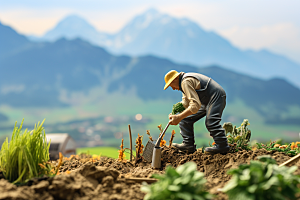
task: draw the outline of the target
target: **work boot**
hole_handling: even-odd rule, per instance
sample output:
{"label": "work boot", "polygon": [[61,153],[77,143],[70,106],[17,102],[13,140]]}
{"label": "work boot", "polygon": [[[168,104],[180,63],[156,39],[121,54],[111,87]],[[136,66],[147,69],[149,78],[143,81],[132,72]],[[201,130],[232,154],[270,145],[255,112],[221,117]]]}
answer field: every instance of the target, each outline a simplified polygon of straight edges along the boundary
{"label": "work boot", "polygon": [[209,154],[215,154],[219,153],[224,155],[227,154],[230,148],[231,147],[229,147],[227,142],[218,144],[216,143],[213,147],[209,147],[205,148],[205,152],[207,152]]}
{"label": "work boot", "polygon": [[187,150],[188,154],[193,153],[196,151],[196,145],[192,144],[188,144],[183,142],[183,143],[180,144],[174,143],[171,145],[173,146],[180,150],[186,152]]}

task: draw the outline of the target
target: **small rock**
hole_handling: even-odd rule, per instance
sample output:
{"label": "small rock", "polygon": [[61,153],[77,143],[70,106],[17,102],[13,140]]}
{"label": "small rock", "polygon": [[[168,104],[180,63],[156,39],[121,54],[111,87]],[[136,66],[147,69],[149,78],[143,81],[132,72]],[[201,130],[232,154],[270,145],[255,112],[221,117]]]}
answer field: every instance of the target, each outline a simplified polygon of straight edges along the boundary
{"label": "small rock", "polygon": [[40,192],[46,189],[47,187],[48,189],[49,183],[49,182],[44,180],[42,181],[41,181],[36,185],[32,186],[32,190],[33,189],[37,192],[39,193]]}
{"label": "small rock", "polygon": [[120,193],[122,191],[122,187],[121,184],[115,184],[113,187],[114,191],[115,189],[117,193]]}
{"label": "small rock", "polygon": [[102,179],[102,183],[104,187],[112,187],[114,184],[114,178],[111,176],[107,176]]}

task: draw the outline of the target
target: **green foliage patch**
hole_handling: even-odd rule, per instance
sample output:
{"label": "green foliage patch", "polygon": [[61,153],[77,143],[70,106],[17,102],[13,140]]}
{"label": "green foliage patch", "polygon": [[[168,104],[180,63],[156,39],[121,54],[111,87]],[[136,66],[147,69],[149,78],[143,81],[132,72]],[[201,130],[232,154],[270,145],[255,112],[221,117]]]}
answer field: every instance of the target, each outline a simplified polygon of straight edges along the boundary
{"label": "green foliage patch", "polygon": [[6,139],[2,145],[0,153],[0,169],[4,175],[7,180],[13,183],[22,183],[32,178],[41,176],[45,174],[50,174],[51,166],[45,163],[49,160],[49,149],[51,143],[47,144],[46,135],[43,126],[45,119],[41,123],[35,124],[34,129],[31,131],[25,130],[23,134],[21,134],[24,118],[19,128],[17,126],[17,121],[15,124],[10,142]]}
{"label": "green foliage patch", "polygon": [[179,103],[174,104],[172,110],[172,115],[176,115],[174,114],[180,113],[185,110],[185,109],[182,103],[181,102],[177,102]]}
{"label": "green foliage patch", "polygon": [[204,185],[206,181],[202,172],[197,171],[197,165],[193,162],[188,162],[182,165],[181,165],[175,169],[169,166],[166,169],[165,174],[161,175],[154,174],[153,177],[158,179],[159,181],[153,184],[149,185],[144,183],[140,190],[147,193],[144,198],[146,200],[169,199],[167,200],[206,200],[211,199],[214,197],[206,191]]}
{"label": "green foliage patch", "polygon": [[297,145],[297,148],[292,147],[294,146],[294,142],[287,145],[282,145],[281,147],[283,148],[277,147],[276,146],[276,141],[270,141],[270,142],[265,144],[263,143],[256,143],[257,147],[257,149],[266,149],[268,151],[276,151],[285,153],[286,155],[293,156],[297,155],[300,151]]}
{"label": "green foliage patch", "polygon": [[269,156],[258,156],[259,161],[250,161],[250,164],[243,164],[238,167],[238,169],[232,169],[227,172],[228,174],[232,175],[230,182],[221,190],[227,194],[230,200],[276,200],[292,200],[297,199],[297,196],[300,192],[297,186],[300,182],[300,176],[293,174],[297,168],[297,166],[290,167],[284,167],[286,166],[279,167],[274,159]]}

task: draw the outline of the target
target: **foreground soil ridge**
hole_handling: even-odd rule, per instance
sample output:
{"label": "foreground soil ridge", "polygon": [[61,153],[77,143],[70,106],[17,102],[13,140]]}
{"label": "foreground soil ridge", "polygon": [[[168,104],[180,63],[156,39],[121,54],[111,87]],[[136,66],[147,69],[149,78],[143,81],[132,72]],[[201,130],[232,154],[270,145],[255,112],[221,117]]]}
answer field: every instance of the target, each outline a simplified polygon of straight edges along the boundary
{"label": "foreground soil ridge", "polygon": [[[217,195],[215,200],[228,200],[227,195],[218,190],[225,186],[232,177],[225,172],[232,168],[236,168],[241,164],[245,163],[249,164],[251,160],[256,160],[258,156],[265,155],[271,155],[277,162],[277,164],[281,164],[291,158],[282,152],[268,151],[264,149],[259,149],[252,151],[248,151],[244,150],[234,153],[210,155],[205,154],[198,150],[192,154],[187,155],[173,148],[169,148],[165,147],[162,152],[162,169],[152,169],[150,164],[141,159],[138,163],[126,161],[122,162],[112,158],[102,157],[99,159],[94,159],[88,155],[73,156],[69,158],[64,158],[63,165],[59,168],[60,174],[54,177],[50,177],[36,178],[29,181],[26,185],[20,186],[13,185],[3,178],[0,181],[0,199],[17,200],[29,199],[36,200],[40,199],[51,200],[62,199],[71,200],[75,199],[94,200],[98,199],[109,200],[142,200],[146,194],[140,191],[141,183],[126,179],[135,177],[142,178],[150,178],[154,173],[163,174],[167,166],[177,167],[187,162],[192,161],[197,164],[197,170],[205,174],[207,190],[211,193]],[[293,164],[299,167],[295,174],[300,174],[300,161]]]}

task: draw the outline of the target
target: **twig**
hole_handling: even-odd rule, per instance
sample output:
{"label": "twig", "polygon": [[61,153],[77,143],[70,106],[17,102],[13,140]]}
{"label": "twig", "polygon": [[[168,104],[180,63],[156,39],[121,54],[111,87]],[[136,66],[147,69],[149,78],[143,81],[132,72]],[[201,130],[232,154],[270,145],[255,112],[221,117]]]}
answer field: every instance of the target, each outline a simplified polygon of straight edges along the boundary
{"label": "twig", "polygon": [[[130,154],[130,153],[130,148],[124,148],[124,150],[125,152]],[[135,159],[135,156],[132,154],[133,159]],[[129,150],[129,151],[125,151],[128,150]]]}
{"label": "twig", "polygon": [[130,124],[128,124],[129,131],[130,141],[130,161],[132,161],[132,137]]}
{"label": "twig", "polygon": [[130,181],[134,181],[139,183],[142,182],[152,183],[157,182],[157,179],[151,178],[126,178],[126,180]]}
{"label": "twig", "polygon": [[171,137],[169,143],[169,148],[171,148],[173,140],[175,136],[173,135],[175,135],[175,131],[173,129],[172,132]]}

